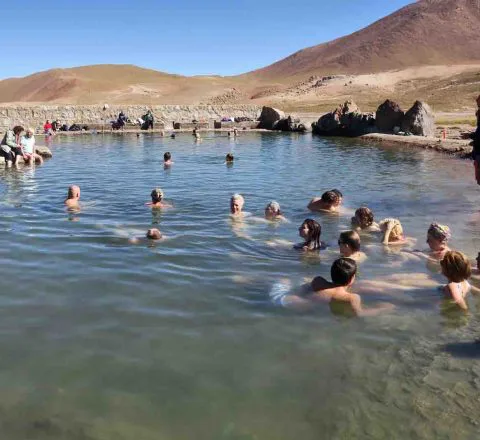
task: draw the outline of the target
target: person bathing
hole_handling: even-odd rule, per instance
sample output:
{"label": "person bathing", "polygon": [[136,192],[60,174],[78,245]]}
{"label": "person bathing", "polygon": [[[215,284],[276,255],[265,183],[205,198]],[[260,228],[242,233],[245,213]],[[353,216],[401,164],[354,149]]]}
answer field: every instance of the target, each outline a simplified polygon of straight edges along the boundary
{"label": "person bathing", "polygon": [[365,261],[367,257],[365,253],[361,252],[360,248],[361,246],[361,242],[359,234],[355,231],[347,231],[341,233],[338,242],[341,257],[350,258],[359,263]]}
{"label": "person bathing", "polygon": [[76,185],[71,185],[68,189],[67,197],[64,202],[64,203],[67,207],[72,209],[79,208],[80,192],[80,187]]}
{"label": "person bathing", "polygon": [[310,251],[319,250],[326,248],[325,244],[320,241],[321,231],[321,225],[316,221],[312,219],[306,219],[302,224],[299,229],[299,235],[305,240],[303,243],[293,246],[297,249],[301,249],[306,251]]}
{"label": "person bathing", "polygon": [[341,200],[339,196],[336,192],[332,191],[328,191],[323,194],[321,198],[317,197],[311,200],[307,206],[309,210],[314,211],[333,212],[337,212],[340,205],[340,200]]}
{"label": "person bathing", "polygon": [[149,206],[152,208],[169,208],[173,206],[169,204],[164,201],[164,194],[161,188],[156,188],[151,191],[151,196],[152,202],[147,203],[147,206]]}

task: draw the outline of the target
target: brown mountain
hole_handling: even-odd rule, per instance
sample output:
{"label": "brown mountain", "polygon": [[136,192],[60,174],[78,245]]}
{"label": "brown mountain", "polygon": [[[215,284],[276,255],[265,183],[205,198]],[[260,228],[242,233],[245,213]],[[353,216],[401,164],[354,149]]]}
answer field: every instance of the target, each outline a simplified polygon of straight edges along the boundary
{"label": "brown mountain", "polygon": [[314,74],[357,73],[369,73],[422,65],[436,65],[469,63],[480,60],[480,2],[476,0],[421,0],[407,6],[359,31],[333,41],[301,50],[286,58],[271,65],[248,74],[264,80],[303,76]]}
{"label": "brown mountain", "polygon": [[[49,70],[21,78],[14,78],[0,81],[0,102],[43,102],[77,104],[119,103],[154,104],[196,104],[200,103],[223,104],[251,103],[260,104],[267,103],[289,108],[317,109],[323,106],[330,107],[344,99],[354,99],[364,108],[373,108],[387,96],[410,104],[411,99],[418,98],[449,108],[453,105],[459,109],[471,105],[473,95],[478,92],[480,65],[480,0],[419,0],[357,32],[327,43],[305,49],[267,67],[235,77],[205,76],[188,77],[164,73],[131,65],[101,65]],[[321,76],[334,75],[334,80],[323,81]]]}

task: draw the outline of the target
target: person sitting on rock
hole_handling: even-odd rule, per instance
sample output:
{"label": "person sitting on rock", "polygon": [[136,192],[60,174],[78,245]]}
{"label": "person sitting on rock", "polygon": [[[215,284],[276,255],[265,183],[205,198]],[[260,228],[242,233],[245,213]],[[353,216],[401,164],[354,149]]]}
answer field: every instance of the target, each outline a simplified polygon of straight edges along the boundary
{"label": "person sitting on rock", "polygon": [[0,144],[0,153],[5,159],[7,167],[10,167],[13,163],[16,164],[18,163],[18,158],[23,155],[21,144],[21,136],[24,129],[22,126],[16,126],[12,129],[7,131]]}
{"label": "person sitting on rock", "polygon": [[35,143],[34,128],[27,128],[25,135],[21,139],[21,144],[23,153],[23,157],[26,163],[34,164],[36,162],[43,164],[43,159],[40,155],[36,153],[35,147]]}
{"label": "person sitting on rock", "polygon": [[174,163],[171,159],[171,154],[170,152],[166,152],[165,154],[164,152],[164,167],[169,167]]}
{"label": "person sitting on rock", "polygon": [[336,192],[332,191],[328,191],[323,194],[321,198],[316,197],[310,201],[308,205],[308,209],[312,211],[337,212],[340,202],[339,196]]}
{"label": "person sitting on rock", "polygon": [[64,202],[65,205],[70,209],[74,209],[79,208],[80,192],[80,187],[76,185],[71,185],[68,189],[67,197]]}
{"label": "person sitting on rock", "polygon": [[161,188],[156,188],[152,190],[151,194],[152,202],[147,203],[147,206],[149,206],[152,208],[169,208],[173,206],[167,203],[163,200],[164,196],[164,194]]}

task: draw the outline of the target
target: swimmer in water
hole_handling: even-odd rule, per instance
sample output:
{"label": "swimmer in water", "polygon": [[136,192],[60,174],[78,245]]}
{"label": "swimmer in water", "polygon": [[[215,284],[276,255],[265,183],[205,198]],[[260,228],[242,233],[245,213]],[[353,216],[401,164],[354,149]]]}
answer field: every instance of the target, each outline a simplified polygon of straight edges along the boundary
{"label": "swimmer in water", "polygon": [[442,274],[447,278],[448,284],[442,288],[447,298],[451,298],[462,310],[469,310],[465,299],[467,295],[471,290],[471,286],[467,279],[471,277],[471,266],[469,260],[463,253],[455,251],[448,251],[440,262],[442,270]]}
{"label": "swimmer in water", "polygon": [[265,219],[272,221],[275,220],[285,220],[285,217],[284,217],[280,207],[279,203],[275,201],[272,201],[266,206],[265,211]]}
{"label": "swimmer in water", "polygon": [[244,213],[242,212],[245,201],[243,196],[237,193],[233,195],[232,196],[230,202],[230,208],[231,216],[234,217],[243,217]]}
{"label": "swimmer in water", "polygon": [[146,205],[151,207],[152,208],[169,208],[173,206],[163,201],[164,195],[163,191],[159,188],[156,188],[152,190],[151,194],[152,202],[147,203]]}
{"label": "swimmer in water", "polygon": [[341,233],[339,238],[338,243],[340,250],[340,255],[343,257],[352,259],[358,263],[365,261],[367,258],[366,254],[360,250],[361,242],[359,234],[355,231],[347,231]]}
{"label": "swimmer in water", "polygon": [[72,209],[79,208],[80,192],[80,187],[76,185],[71,185],[68,189],[67,197],[64,202],[64,203],[67,207]]}
{"label": "swimmer in water", "polygon": [[234,160],[234,155],[231,153],[227,153],[226,158],[225,156],[225,160],[226,164],[233,164]]}
{"label": "swimmer in water", "polygon": [[405,238],[402,226],[399,219],[388,218],[383,220],[379,223],[380,230],[383,232],[382,244],[387,245],[399,245],[408,244],[410,240]]}
{"label": "swimmer in water", "polygon": [[171,139],[175,139],[176,137],[175,133],[172,133],[170,136]]}
{"label": "swimmer in water", "polygon": [[340,204],[340,200],[339,196],[336,192],[332,191],[328,191],[323,194],[321,198],[317,197],[311,200],[307,206],[309,210],[314,211],[333,212],[337,212]]}
{"label": "swimmer in water", "polygon": [[323,249],[326,247],[324,243],[320,241],[321,231],[321,225],[313,219],[306,219],[302,224],[299,229],[299,234],[305,241],[302,243],[294,246],[295,249],[301,249],[307,251],[311,251]]}
{"label": "swimmer in water", "polygon": [[164,152],[164,167],[169,167],[174,163],[171,159],[171,154],[170,152],[166,152],[165,154]]}
{"label": "swimmer in water", "polygon": [[369,232],[379,232],[380,228],[378,224],[374,221],[374,215],[372,211],[367,207],[361,207],[355,211],[355,215],[351,218],[352,228],[358,232],[362,231]]}
{"label": "swimmer in water", "polygon": [[367,309],[363,307],[360,295],[353,293],[349,291],[355,281],[357,269],[357,266],[354,260],[350,258],[340,258],[335,260],[331,267],[331,283],[322,277],[315,277],[310,284],[306,286],[306,294],[302,295],[290,295],[286,294],[279,289],[274,289],[270,296],[277,302],[279,302],[285,307],[303,311],[310,310],[321,304],[344,303],[349,305],[356,316],[373,316],[394,308],[393,304],[383,304]]}
{"label": "swimmer in water", "polygon": [[237,128],[234,128],[233,131],[233,136],[236,137],[238,136],[238,132]]}
{"label": "swimmer in water", "polygon": [[445,225],[441,225],[437,223],[432,223],[429,228],[427,232],[427,243],[429,246],[431,251],[430,253],[430,257],[436,260],[442,260],[447,252],[449,252],[448,241],[451,237],[451,232],[449,227]]}
{"label": "swimmer in water", "polygon": [[127,241],[132,244],[138,244],[145,241],[152,242],[161,240],[165,238],[159,229],[153,228],[147,230],[146,234],[142,237],[137,237],[131,238]]}
{"label": "swimmer in water", "polygon": [[341,191],[337,189],[332,189],[331,191],[338,195],[338,205],[336,206],[340,206],[343,202],[343,195]]}

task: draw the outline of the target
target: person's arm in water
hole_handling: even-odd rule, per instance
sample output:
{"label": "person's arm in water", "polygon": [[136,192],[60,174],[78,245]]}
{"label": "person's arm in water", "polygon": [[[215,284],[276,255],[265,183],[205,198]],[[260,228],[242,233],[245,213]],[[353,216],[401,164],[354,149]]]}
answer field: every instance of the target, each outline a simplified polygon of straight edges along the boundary
{"label": "person's arm in water", "polygon": [[390,303],[383,303],[376,306],[367,308],[367,309],[363,307],[360,295],[351,293],[350,295],[349,302],[353,310],[358,317],[365,317],[376,316],[380,314],[394,309],[394,305]]}
{"label": "person's arm in water", "polygon": [[468,310],[468,307],[464,298],[459,290],[454,287],[451,282],[449,284],[445,286],[445,291],[462,310]]}

